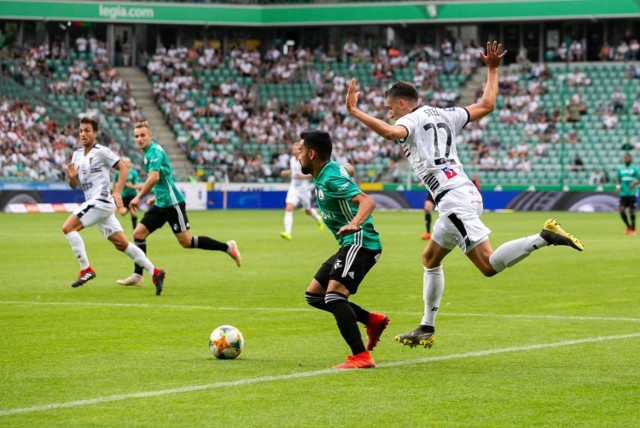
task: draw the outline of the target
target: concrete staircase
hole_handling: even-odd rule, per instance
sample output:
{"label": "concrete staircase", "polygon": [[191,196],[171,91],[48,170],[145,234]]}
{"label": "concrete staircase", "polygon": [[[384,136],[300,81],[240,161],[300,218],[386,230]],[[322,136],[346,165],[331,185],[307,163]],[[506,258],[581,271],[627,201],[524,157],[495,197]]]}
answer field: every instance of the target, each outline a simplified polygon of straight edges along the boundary
{"label": "concrete staircase", "polygon": [[145,114],[151,128],[153,139],[162,146],[169,157],[176,181],[186,181],[193,169],[191,163],[180,149],[174,133],[165,121],[162,113],[155,102],[153,95],[152,86],[145,75],[136,67],[118,67],[116,70],[123,80],[128,81],[131,86],[134,98]]}

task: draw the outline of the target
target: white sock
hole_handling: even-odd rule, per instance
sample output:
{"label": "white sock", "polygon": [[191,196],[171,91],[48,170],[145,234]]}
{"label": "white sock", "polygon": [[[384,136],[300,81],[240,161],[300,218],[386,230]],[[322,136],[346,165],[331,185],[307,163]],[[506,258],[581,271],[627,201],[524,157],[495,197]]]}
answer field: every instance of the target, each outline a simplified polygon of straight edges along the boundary
{"label": "white sock", "polygon": [[291,234],[293,222],[293,212],[289,211],[285,211],[284,220],[284,228],[286,233]]}
{"label": "white sock", "polygon": [[424,268],[423,281],[423,296],[425,307],[421,325],[435,326],[435,319],[437,315],[445,284],[442,265],[438,267],[430,269]]}
{"label": "white sock", "polygon": [[322,221],[321,217],[320,216],[315,208],[311,208],[310,212],[312,217],[316,220],[317,223],[321,223]]}
{"label": "white sock", "polygon": [[125,248],[124,253],[134,261],[134,263],[142,267],[146,270],[152,275],[154,274],[154,266],[150,260],[146,256],[144,252],[138,247],[130,242],[126,249]]}
{"label": "white sock", "polygon": [[73,231],[65,235],[65,236],[71,246],[76,258],[80,264],[81,270],[87,269],[90,265],[83,240],[79,233],[77,231]]}
{"label": "white sock", "polygon": [[507,242],[499,246],[489,258],[489,262],[496,272],[501,272],[506,268],[514,265],[530,255],[534,251],[549,244],[538,234],[526,237]]}

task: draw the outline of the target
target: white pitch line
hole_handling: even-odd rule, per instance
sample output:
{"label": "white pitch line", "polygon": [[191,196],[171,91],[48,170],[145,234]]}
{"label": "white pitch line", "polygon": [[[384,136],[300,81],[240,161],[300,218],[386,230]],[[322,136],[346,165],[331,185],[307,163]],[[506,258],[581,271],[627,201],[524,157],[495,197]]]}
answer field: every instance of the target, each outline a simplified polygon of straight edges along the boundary
{"label": "white pitch line", "polygon": [[[193,392],[221,388],[225,388],[269,382],[327,375],[334,375],[355,372],[351,370],[324,369],[315,371],[273,376],[267,376],[230,381],[168,389],[127,394],[114,395],[83,400],[49,404],[29,407],[0,410],[0,417],[21,414],[82,406],[140,398],[154,397],[187,392]],[[418,359],[399,361],[377,364],[377,368],[393,367],[450,360],[478,357],[515,352],[554,348],[606,341],[639,338],[640,333],[570,340],[550,343],[502,348]]]}
{"label": "white pitch line", "polygon": [[[49,302],[27,301],[0,301],[0,305],[17,305],[34,306],[38,305],[57,306],[76,306],[130,308],[161,309],[186,309],[230,311],[240,312],[247,311],[278,312],[311,312],[317,310],[309,308],[277,308],[247,307],[243,308],[221,307],[202,305],[165,305],[122,303],[94,302]],[[468,313],[455,313],[443,312],[438,316],[465,317],[511,318],[518,319],[550,319],[584,321],[640,322],[640,318],[622,317],[569,316],[559,315],[515,314]],[[418,312],[394,311],[389,311],[388,314],[405,315],[422,315]]]}

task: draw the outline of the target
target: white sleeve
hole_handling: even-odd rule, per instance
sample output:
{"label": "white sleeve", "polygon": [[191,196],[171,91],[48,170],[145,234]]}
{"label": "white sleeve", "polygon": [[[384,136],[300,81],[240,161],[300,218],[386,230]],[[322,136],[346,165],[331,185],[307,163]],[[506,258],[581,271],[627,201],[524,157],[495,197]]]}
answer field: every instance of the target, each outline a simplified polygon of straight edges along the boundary
{"label": "white sleeve", "polygon": [[118,155],[113,152],[113,151],[105,147],[103,147],[101,151],[101,153],[103,158],[104,164],[110,168],[114,167],[116,164],[120,159]]}
{"label": "white sleeve", "polygon": [[403,142],[407,139],[413,136],[418,125],[418,119],[417,114],[412,113],[404,116],[399,119],[395,122],[395,125],[402,126],[407,130],[407,137],[398,141]]}

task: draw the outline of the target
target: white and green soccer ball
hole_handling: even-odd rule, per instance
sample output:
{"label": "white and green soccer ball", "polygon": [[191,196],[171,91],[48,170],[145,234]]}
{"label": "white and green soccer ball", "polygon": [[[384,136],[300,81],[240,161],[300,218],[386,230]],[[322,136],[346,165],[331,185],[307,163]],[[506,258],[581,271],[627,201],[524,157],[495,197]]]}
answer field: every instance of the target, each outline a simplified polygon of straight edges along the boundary
{"label": "white and green soccer ball", "polygon": [[236,328],[230,325],[222,325],[213,330],[209,338],[209,347],[213,356],[219,359],[235,359],[240,355],[244,347],[244,339],[242,333]]}

